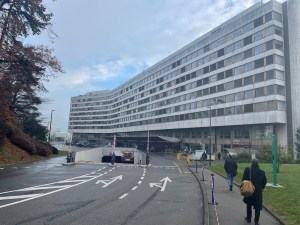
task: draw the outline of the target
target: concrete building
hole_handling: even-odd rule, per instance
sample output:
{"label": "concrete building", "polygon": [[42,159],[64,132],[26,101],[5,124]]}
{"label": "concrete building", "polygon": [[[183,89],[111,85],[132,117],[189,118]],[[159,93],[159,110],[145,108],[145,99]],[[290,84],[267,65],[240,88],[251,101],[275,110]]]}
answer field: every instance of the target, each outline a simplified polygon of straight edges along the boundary
{"label": "concrete building", "polygon": [[170,143],[179,142],[192,148],[204,148],[209,149],[210,143],[214,152],[219,151],[222,147],[259,150],[261,146],[271,144],[273,133],[276,137],[277,143],[283,146],[294,147],[296,129],[300,127],[300,67],[300,0],[288,0],[283,3],[272,0],[265,3],[260,2],[247,9],[159,62],[113,90],[92,92],[71,98],[69,124],[69,131],[73,133],[73,140],[91,142],[98,142],[105,140],[112,140],[113,134],[117,134],[117,140],[132,143],[140,139],[140,144],[146,139],[148,129],[153,139],[152,146],[157,146],[165,148],[170,147]]}

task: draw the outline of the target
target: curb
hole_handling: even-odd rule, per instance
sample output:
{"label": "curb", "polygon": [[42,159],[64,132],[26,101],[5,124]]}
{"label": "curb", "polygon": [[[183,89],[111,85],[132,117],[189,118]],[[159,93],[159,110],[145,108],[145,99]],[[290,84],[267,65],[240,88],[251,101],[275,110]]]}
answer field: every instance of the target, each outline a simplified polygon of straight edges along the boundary
{"label": "curb", "polygon": [[[264,205],[263,204],[263,208],[270,214],[278,221],[280,225],[286,225],[279,217]],[[217,174],[221,176],[225,179],[227,178],[223,175],[215,171],[211,170],[208,169],[208,170]],[[238,183],[234,182],[234,186],[235,184],[237,187],[241,187],[240,186]]]}
{"label": "curb", "polygon": [[71,166],[76,164],[73,162],[69,163],[62,163],[63,166]]}
{"label": "curb", "polygon": [[210,223],[209,219],[210,211],[208,205],[208,201],[207,194],[203,192],[205,191],[203,190],[206,190],[205,186],[200,182],[199,177],[195,174],[193,170],[190,169],[192,168],[187,167],[189,170],[195,177],[200,187],[202,196],[203,198],[203,219],[202,224],[205,225],[209,225]]}

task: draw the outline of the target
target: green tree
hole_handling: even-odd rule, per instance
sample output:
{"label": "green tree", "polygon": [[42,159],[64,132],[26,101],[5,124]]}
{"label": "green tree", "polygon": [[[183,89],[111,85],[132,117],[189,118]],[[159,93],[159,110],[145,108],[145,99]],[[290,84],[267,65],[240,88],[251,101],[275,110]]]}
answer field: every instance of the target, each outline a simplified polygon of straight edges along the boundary
{"label": "green tree", "polygon": [[[57,72],[62,72],[61,66],[57,58],[52,55],[54,51],[44,46],[24,45],[21,39],[30,35],[39,35],[45,28],[50,34],[54,34],[51,29],[51,22],[52,14],[47,12],[42,0],[0,0],[0,94],[0,100],[1,104],[0,113],[2,120],[0,128],[0,138],[7,137],[14,137],[13,132],[19,132],[19,128],[23,128],[30,135],[38,139],[36,134],[32,133],[34,129],[28,129],[29,121],[37,125],[40,123],[37,107],[42,101],[38,96],[38,92],[45,91],[44,82],[48,81],[50,77],[54,77]],[[25,135],[18,136],[23,137],[28,146],[32,146]],[[16,143],[22,145],[22,140]],[[37,126],[41,130],[41,126]],[[45,152],[43,148],[43,156]]]}

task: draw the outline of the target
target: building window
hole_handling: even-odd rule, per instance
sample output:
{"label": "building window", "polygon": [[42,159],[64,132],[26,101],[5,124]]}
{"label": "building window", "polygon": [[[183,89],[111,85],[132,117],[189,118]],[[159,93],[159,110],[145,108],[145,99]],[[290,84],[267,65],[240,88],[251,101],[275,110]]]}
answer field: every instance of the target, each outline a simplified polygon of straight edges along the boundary
{"label": "building window", "polygon": [[268,12],[270,13],[266,13],[265,16],[265,23],[272,20],[272,12]]}
{"label": "building window", "polygon": [[235,101],[245,100],[244,99],[244,92],[239,92],[241,93],[236,93],[235,96]]}
{"label": "building window", "polygon": [[246,113],[253,112],[253,104],[248,104],[244,105],[244,112]]}
{"label": "building window", "polygon": [[273,55],[270,55],[266,57],[266,65],[270,65],[274,63],[273,57],[274,59]]}
{"label": "building window", "polygon": [[221,92],[224,91],[224,84],[221,84],[217,86],[217,92]]}
{"label": "building window", "polygon": [[258,73],[260,74],[255,74],[255,83],[261,82],[264,81],[264,73]]}
{"label": "building window", "polygon": [[207,77],[203,79],[203,85],[205,85],[209,83],[209,77]]}
{"label": "building window", "polygon": [[274,95],[275,93],[275,86],[273,85],[269,85],[271,86],[267,86],[267,95]]}
{"label": "building window", "polygon": [[243,73],[244,71],[244,65],[241,65],[241,66],[234,68],[234,72],[235,76]]}
{"label": "building window", "polygon": [[216,86],[212,86],[214,87],[210,87],[210,94],[216,93]]}
{"label": "building window", "polygon": [[253,56],[252,52],[252,48],[247,50],[244,52],[244,59],[245,59],[249,58]]}
{"label": "building window", "polygon": [[255,28],[263,24],[263,16],[260,17],[254,20],[254,28]]}
{"label": "building window", "polygon": [[235,114],[242,114],[243,112],[243,106],[239,105],[240,106],[235,106]]}
{"label": "building window", "polygon": [[268,101],[267,104],[267,110],[270,111],[278,109],[276,107],[276,101]]}
{"label": "building window", "polygon": [[221,72],[217,74],[217,80],[221,80],[224,79],[224,72]]}
{"label": "building window", "polygon": [[262,59],[255,60],[255,69],[260,68],[264,66],[264,58],[260,58]]}
{"label": "building window", "polygon": [[255,103],[255,112],[259,112],[266,111],[265,102],[260,102],[262,103]]}
{"label": "building window", "polygon": [[225,53],[227,54],[234,51],[235,50],[234,45],[235,44],[232,44],[228,46],[225,48]]}
{"label": "building window", "polygon": [[243,85],[242,81],[244,80],[242,79],[237,79],[239,80],[234,80],[234,88],[242,87]]}
{"label": "building window", "polygon": [[217,116],[224,116],[224,108],[220,108],[222,109],[217,109]]}
{"label": "building window", "polygon": [[224,66],[224,60],[222,60],[218,62],[217,65],[218,69],[225,67]]}
{"label": "building window", "polygon": [[254,98],[254,90],[247,90],[249,91],[245,91],[245,99],[250,99]]}
{"label": "building window", "polygon": [[252,35],[249,36],[244,38],[244,46],[245,46],[252,43]]}
{"label": "building window", "polygon": [[234,82],[232,81],[230,82],[228,82],[224,84],[225,91],[226,90],[230,90],[234,88]]}
{"label": "building window", "polygon": [[266,71],[266,80],[270,80],[275,78],[274,74],[274,70],[268,70],[270,71]]}
{"label": "building window", "polygon": [[266,42],[266,51],[273,49],[273,40]]}
{"label": "building window", "polygon": [[265,96],[264,87],[259,88],[255,89],[255,97],[260,97]]}
{"label": "building window", "polygon": [[231,95],[228,95],[224,98],[226,98],[226,103],[233,102],[234,100],[234,94],[229,94]]}
{"label": "building window", "polygon": [[225,110],[225,115],[233,115],[234,113],[234,107],[227,107]]}
{"label": "building window", "polygon": [[249,77],[245,77],[244,80],[244,86],[248,85],[253,84],[253,76],[247,76]]}
{"label": "building window", "polygon": [[215,63],[211,65],[210,66],[210,71],[212,71],[216,70],[216,63]]}
{"label": "building window", "polygon": [[218,51],[218,57],[220,57],[224,55],[224,48],[219,50]]}

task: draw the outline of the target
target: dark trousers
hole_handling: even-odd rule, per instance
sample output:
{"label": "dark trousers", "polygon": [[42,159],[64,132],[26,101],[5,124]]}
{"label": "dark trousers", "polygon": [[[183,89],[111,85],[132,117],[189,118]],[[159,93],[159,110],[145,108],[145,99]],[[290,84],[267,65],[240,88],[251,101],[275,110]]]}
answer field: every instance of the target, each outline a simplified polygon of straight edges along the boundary
{"label": "dark trousers", "polygon": [[[251,219],[252,215],[252,207],[251,209],[252,205],[251,204],[247,204],[247,218]],[[260,210],[255,209],[255,215],[254,222],[257,223],[258,223],[260,216]]]}

